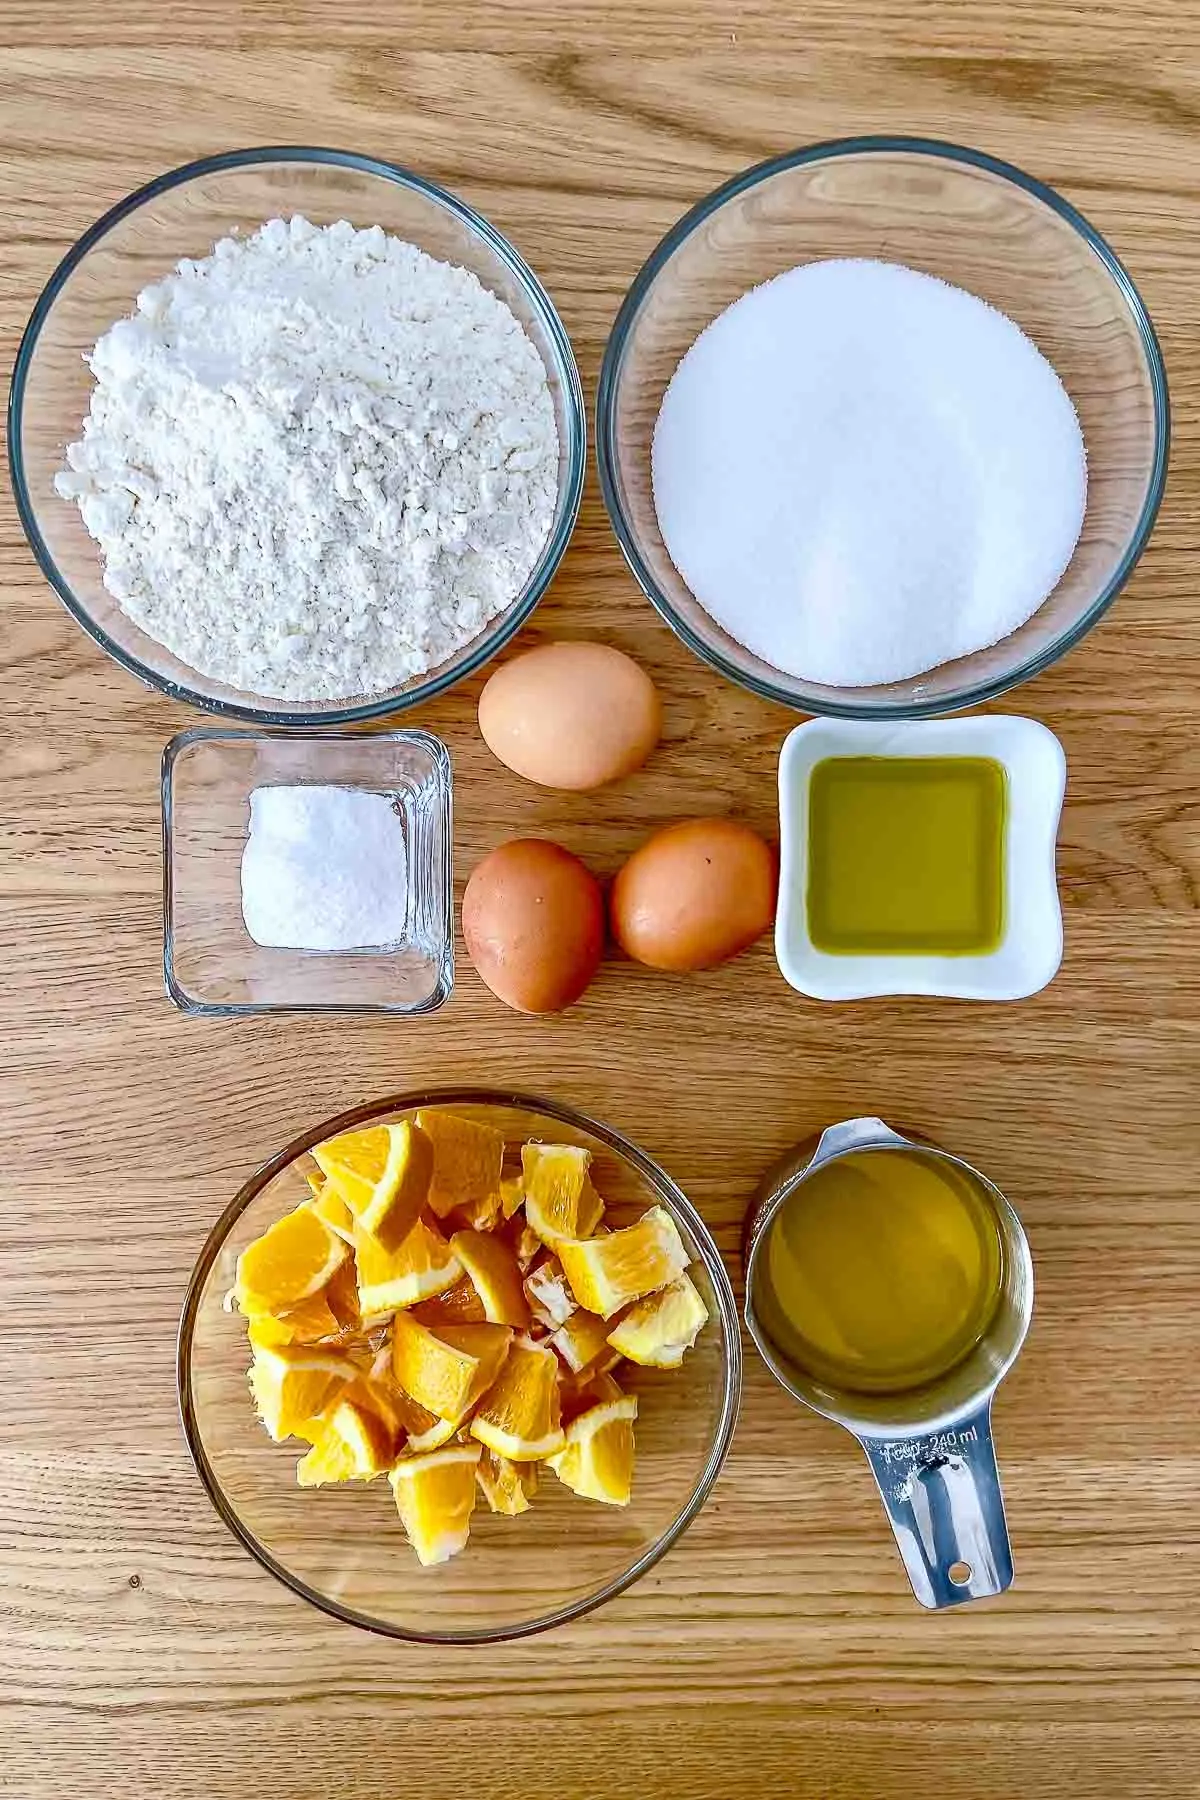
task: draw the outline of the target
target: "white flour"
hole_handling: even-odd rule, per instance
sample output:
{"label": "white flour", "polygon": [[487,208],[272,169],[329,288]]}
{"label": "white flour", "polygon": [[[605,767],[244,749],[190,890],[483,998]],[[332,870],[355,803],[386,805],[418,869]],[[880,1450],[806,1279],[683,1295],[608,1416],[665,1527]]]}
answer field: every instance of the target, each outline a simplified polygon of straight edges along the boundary
{"label": "white flour", "polygon": [[471,639],[520,592],[547,540],[556,504],[559,439],[541,357],[508,307],[466,272],[382,232],[294,219],[270,221],[248,240],[225,238],[201,261],[185,260],[100,339],[89,360],[96,380],[82,441],[69,447],[57,492],[77,500],[87,529],[102,547],[107,590],[147,633],[201,673],[260,695],[312,701],[378,692],[438,665]]}
{"label": "white flour", "polygon": [[963,290],[894,264],[835,259],[801,266],[744,295],[708,326],[683,358],[664,397],[653,440],[653,498],[666,549],[698,601],[734,639],[780,670],[824,684],[859,686],[905,679],[1002,639],[1028,619],[1058,583],[1079,537],[1087,495],[1083,437],[1070,399],[1050,364],[1010,319]]}

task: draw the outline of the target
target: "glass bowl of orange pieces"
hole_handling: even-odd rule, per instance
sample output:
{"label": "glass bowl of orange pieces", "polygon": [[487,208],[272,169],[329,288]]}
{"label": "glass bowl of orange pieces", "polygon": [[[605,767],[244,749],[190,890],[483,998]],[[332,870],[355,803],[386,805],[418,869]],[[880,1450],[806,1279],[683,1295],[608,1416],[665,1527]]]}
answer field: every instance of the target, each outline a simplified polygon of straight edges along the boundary
{"label": "glass bowl of orange pieces", "polygon": [[400,1639],[461,1644],[516,1638],[571,1620],[618,1594],[654,1565],[697,1515],[719,1473],[733,1434],[742,1379],[735,1296],[718,1249],[694,1206],[655,1162],[614,1130],[551,1101],[489,1090],[436,1091],[369,1103],[307,1131],[247,1181],[208,1237],[188,1287],[178,1341],[178,1382],[183,1425],[198,1473],[224,1522],[263,1565],[298,1594],[338,1619]]}

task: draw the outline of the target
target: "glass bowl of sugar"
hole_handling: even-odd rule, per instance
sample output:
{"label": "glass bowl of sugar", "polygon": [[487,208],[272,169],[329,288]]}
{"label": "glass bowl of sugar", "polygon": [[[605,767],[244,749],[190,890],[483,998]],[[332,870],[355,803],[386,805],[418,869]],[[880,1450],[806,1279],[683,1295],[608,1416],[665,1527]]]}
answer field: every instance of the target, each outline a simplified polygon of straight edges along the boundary
{"label": "glass bowl of sugar", "polygon": [[581,384],[567,333],[545,289],[513,245],[455,195],[398,166],[350,152],[302,146],[229,152],[172,170],[114,205],[68,252],[35,305],[15,361],[9,412],[10,466],[19,515],[40,568],[70,612],[103,650],[141,681],[204,710],[262,725],[331,725],[384,717],[425,701],[482,667],[525,624],[556,572],[578,517],[587,447]]}
{"label": "glass bowl of sugar", "polygon": [[1152,530],[1166,477],[1170,417],[1164,364],[1150,319],[1129,275],[1096,230],[1045,184],[982,153],[928,140],[870,137],[818,145],[752,168],[697,204],[661,242],[635,280],[617,316],[603,362],[597,404],[598,462],[608,514],[635,579],[678,636],[706,662],[753,692],[804,712],[876,720],[948,713],[992,698],[1049,667],[1100,619],[1131,574]]}
{"label": "glass bowl of sugar", "polygon": [[217,726],[186,729],[167,744],[162,769],[164,884],[164,972],[167,994],[182,1012],[222,1016],[278,1011],[424,1014],[440,1008],[452,990],[454,968],[450,759],[440,739],[420,730],[364,733],[235,730]]}

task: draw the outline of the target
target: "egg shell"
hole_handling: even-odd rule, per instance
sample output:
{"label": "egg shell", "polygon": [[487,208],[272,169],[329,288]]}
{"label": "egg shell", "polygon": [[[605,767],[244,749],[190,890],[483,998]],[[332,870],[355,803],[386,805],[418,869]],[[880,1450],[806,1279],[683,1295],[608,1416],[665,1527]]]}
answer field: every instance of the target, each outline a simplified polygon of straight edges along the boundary
{"label": "egg shell", "polygon": [[613,935],[628,955],[638,961],[664,970],[689,971],[713,966],[739,953],[772,926],[777,894],[777,860],[775,852],[759,835],[741,823],[720,817],[685,821],[659,831],[641,845],[620,870],[610,894]]}
{"label": "egg shell", "polygon": [[589,984],[602,957],[605,935],[605,908],[599,884],[580,860],[553,842],[528,838],[508,841],[485,856],[469,877],[462,904],[463,933],[474,968],[491,991],[513,1010],[533,1014],[557,1012],[577,1000]]}
{"label": "egg shell", "polygon": [[492,753],[513,772],[536,784],[561,790],[589,791],[625,776],[642,765],[658,741],[662,724],[661,701],[652,680],[638,664],[614,646],[592,642],[552,642],[531,649],[493,672],[479,701],[479,728]]}

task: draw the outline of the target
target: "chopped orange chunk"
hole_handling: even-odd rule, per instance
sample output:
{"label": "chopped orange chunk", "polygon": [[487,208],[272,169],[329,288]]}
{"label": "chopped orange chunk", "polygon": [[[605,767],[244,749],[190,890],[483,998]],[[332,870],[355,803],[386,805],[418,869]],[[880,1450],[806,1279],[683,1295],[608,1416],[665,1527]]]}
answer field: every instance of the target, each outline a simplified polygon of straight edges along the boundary
{"label": "chopped orange chunk", "polygon": [[446,1291],[458,1281],[464,1271],[437,1227],[421,1217],[397,1250],[389,1252],[359,1226],[355,1235],[359,1304],[363,1317],[376,1317],[410,1306]]}
{"label": "chopped orange chunk", "polygon": [[[610,1351],[609,1322],[583,1308],[576,1307],[569,1316],[549,1337],[549,1343],[558,1353],[569,1370],[576,1375],[592,1370],[592,1366],[605,1360]],[[619,1355],[613,1351],[614,1360]]]}
{"label": "chopped orange chunk", "polygon": [[345,1397],[333,1406],[321,1433],[297,1466],[297,1480],[300,1486],[314,1486],[351,1480],[369,1480],[389,1469],[392,1459],[392,1447],[389,1435],[377,1414]]}
{"label": "chopped orange chunk", "polygon": [[698,1290],[685,1272],[664,1288],[632,1305],[608,1336],[608,1343],[621,1355],[639,1365],[665,1368],[678,1368],[708,1318],[708,1310]]}
{"label": "chopped orange chunk", "polygon": [[247,1334],[252,1347],[259,1348],[293,1344],[314,1344],[322,1340],[336,1337],[342,1327],[330,1304],[327,1290],[278,1315],[264,1314],[251,1316],[247,1323]]}
{"label": "chopped orange chunk", "polygon": [[406,1435],[405,1451],[415,1454],[436,1448],[448,1441],[454,1434],[457,1427],[453,1420],[444,1420],[420,1405],[396,1386],[390,1375],[392,1350],[389,1344],[381,1354],[387,1358],[391,1384],[387,1394]]}
{"label": "chopped orange chunk", "polygon": [[497,1455],[516,1461],[541,1460],[563,1446],[558,1387],[559,1363],[553,1352],[536,1345],[527,1339],[517,1338],[513,1343],[501,1371],[477,1407],[470,1424],[471,1434]]}
{"label": "chopped orange chunk", "polygon": [[442,1563],[466,1547],[476,1495],[476,1472],[481,1454],[479,1444],[453,1444],[422,1455],[403,1457],[389,1475],[401,1523],[423,1567]]}
{"label": "chopped orange chunk", "polygon": [[476,1470],[477,1482],[492,1512],[508,1516],[516,1516],[528,1510],[531,1498],[537,1489],[537,1464],[533,1462],[518,1463],[484,1448]]}
{"label": "chopped orange chunk", "polygon": [[392,1324],[392,1375],[400,1388],[426,1410],[460,1425],[475,1402],[494,1381],[507,1354],[512,1333],[507,1327],[489,1323],[441,1326],[435,1331],[398,1312]]}
{"label": "chopped orange chunk", "polygon": [[474,1230],[455,1232],[449,1245],[477,1292],[487,1321],[523,1329],[529,1325],[529,1306],[522,1289],[521,1278],[515,1255],[499,1236]]}
{"label": "chopped orange chunk", "polygon": [[630,1501],[634,1462],[634,1442],[633,1423],[637,1415],[637,1397],[624,1396],[593,1407],[572,1421],[567,1428],[565,1448],[547,1459],[549,1465],[564,1483],[580,1496],[624,1507]]}
{"label": "chopped orange chunk", "polygon": [[439,1108],[419,1111],[416,1122],[429,1139],[433,1150],[433,1174],[427,1203],[439,1217],[445,1217],[457,1208],[489,1224],[498,1210],[504,1147],[503,1136],[492,1128]]}
{"label": "chopped orange chunk", "polygon": [[607,1319],[626,1305],[675,1281],[686,1269],[689,1258],[670,1213],[656,1205],[632,1226],[587,1240],[562,1240],[556,1248],[573,1294],[579,1304]]}
{"label": "chopped orange chunk", "polygon": [[248,1315],[278,1314],[294,1309],[322,1291],[349,1253],[347,1247],[305,1203],[280,1219],[243,1251],[237,1261],[234,1296],[240,1309]]}
{"label": "chopped orange chunk", "polygon": [[306,1435],[313,1421],[319,1418],[336,1389],[350,1381],[357,1371],[347,1357],[328,1349],[296,1345],[263,1346],[257,1347],[249,1375],[250,1386],[258,1412],[270,1436],[277,1441],[293,1435]]}
{"label": "chopped orange chunk", "polygon": [[587,1238],[594,1232],[603,1214],[603,1204],[590,1179],[591,1152],[578,1146],[529,1143],[522,1148],[522,1161],[526,1220],[544,1243],[553,1248],[560,1238]]}
{"label": "chopped orange chunk", "polygon": [[[410,1121],[399,1121],[342,1134],[314,1147],[312,1154],[331,1186],[359,1219],[373,1210],[377,1218],[385,1212],[399,1190],[406,1188],[405,1204],[414,1220],[425,1195],[421,1194],[413,1205],[412,1190],[421,1184],[422,1152],[418,1144],[414,1150],[414,1131]],[[387,1233],[393,1243],[405,1234],[400,1229],[404,1210]]]}
{"label": "chopped orange chunk", "polygon": [[335,1397],[336,1401],[345,1400],[372,1414],[384,1431],[392,1453],[398,1449],[407,1435],[407,1421],[402,1415],[402,1402],[408,1403],[395,1385],[391,1373],[390,1345],[383,1344],[371,1358],[369,1350],[353,1349],[347,1352],[356,1365],[357,1372],[350,1384]]}
{"label": "chopped orange chunk", "polygon": [[428,1198],[433,1168],[433,1152],[429,1139],[408,1120],[388,1128],[392,1138],[392,1147],[385,1175],[377,1185],[371,1199],[358,1215],[359,1225],[386,1251],[397,1251],[416,1224]]}

